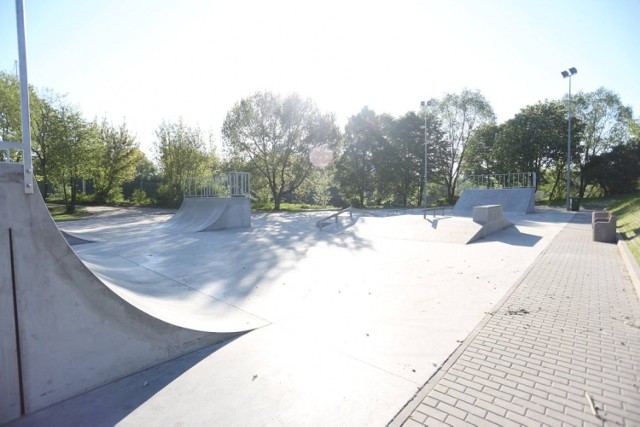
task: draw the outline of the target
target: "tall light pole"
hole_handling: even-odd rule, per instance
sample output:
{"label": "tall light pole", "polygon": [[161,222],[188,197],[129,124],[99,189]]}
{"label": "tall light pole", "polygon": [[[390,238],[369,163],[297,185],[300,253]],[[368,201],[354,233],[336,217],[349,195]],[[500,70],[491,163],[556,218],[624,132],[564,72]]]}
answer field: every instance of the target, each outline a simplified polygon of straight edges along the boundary
{"label": "tall light pole", "polygon": [[421,106],[424,113],[424,117],[425,121],[424,126],[424,136],[425,140],[424,145],[424,160],[425,158],[424,165],[424,198],[425,210],[428,206],[428,199],[427,201],[428,191],[427,187],[428,179],[428,145],[427,140],[428,142],[427,135],[427,106],[425,101],[421,101]]}
{"label": "tall light pole", "polygon": [[567,158],[567,187],[566,206],[567,210],[570,210],[570,201],[571,179],[571,173],[570,175],[571,167],[571,114],[572,110],[571,97],[571,77],[577,73],[577,69],[575,67],[571,67],[568,71],[566,70],[561,72],[563,78],[569,78],[569,86],[568,109],[568,129]]}

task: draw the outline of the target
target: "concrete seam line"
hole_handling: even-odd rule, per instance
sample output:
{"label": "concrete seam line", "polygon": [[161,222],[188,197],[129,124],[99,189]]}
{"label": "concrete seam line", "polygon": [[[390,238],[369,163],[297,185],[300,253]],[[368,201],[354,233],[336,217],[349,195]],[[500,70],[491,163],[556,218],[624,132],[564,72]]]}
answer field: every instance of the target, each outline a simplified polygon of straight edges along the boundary
{"label": "concrete seam line", "polygon": [[12,229],[8,228],[9,240],[9,245],[10,263],[12,287],[12,291],[14,318],[15,337],[16,349],[16,354],[18,381],[20,404],[20,415],[24,416],[26,412],[24,393],[24,386],[22,362],[22,354],[20,336],[20,329],[18,308],[17,287],[15,269],[13,239]]}
{"label": "concrete seam line", "polygon": [[[559,237],[560,231],[534,260],[524,273],[516,280],[514,284],[494,306],[493,311],[489,312],[468,335],[463,342],[445,361],[441,366],[400,410],[387,425],[387,427],[398,427],[402,426],[404,422],[415,410],[439,381],[448,371],[474,340],[484,327],[492,318],[494,314],[502,308],[509,298],[524,281],[540,259],[544,256],[555,239]],[[574,220],[573,219],[563,226],[563,230]]]}

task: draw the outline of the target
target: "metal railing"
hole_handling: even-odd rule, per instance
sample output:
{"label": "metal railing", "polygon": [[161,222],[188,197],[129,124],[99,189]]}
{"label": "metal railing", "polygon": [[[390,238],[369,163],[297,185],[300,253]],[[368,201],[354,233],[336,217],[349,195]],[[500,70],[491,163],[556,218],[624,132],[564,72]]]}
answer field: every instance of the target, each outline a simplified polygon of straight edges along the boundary
{"label": "metal railing", "polygon": [[237,197],[250,197],[250,173],[246,172],[229,172],[229,173],[211,177],[188,177],[185,182],[184,197],[216,197],[220,198]]}
{"label": "metal railing", "polygon": [[343,209],[333,214],[321,219],[316,222],[316,227],[322,229],[322,228],[330,223],[331,219],[334,219],[337,225],[339,221],[338,217],[342,214],[344,214],[348,213],[351,219],[353,217],[352,213],[353,209],[350,207]]}
{"label": "metal railing", "polygon": [[481,188],[492,189],[529,188],[536,188],[536,172],[527,172],[525,173],[486,174],[478,175],[465,175],[462,180],[461,187],[465,189]]}

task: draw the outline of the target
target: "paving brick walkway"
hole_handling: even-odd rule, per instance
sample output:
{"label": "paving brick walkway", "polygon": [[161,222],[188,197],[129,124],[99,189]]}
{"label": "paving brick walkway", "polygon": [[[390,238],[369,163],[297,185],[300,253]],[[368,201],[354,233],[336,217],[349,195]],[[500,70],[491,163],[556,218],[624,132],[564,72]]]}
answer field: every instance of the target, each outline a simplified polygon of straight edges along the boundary
{"label": "paving brick walkway", "polygon": [[[503,302],[467,339],[416,397],[391,424],[404,426],[475,425],[500,425],[640,426],[640,302],[615,244],[595,243],[591,239],[590,215],[579,213],[556,237]],[[589,400],[593,402],[597,417],[593,412]]]}

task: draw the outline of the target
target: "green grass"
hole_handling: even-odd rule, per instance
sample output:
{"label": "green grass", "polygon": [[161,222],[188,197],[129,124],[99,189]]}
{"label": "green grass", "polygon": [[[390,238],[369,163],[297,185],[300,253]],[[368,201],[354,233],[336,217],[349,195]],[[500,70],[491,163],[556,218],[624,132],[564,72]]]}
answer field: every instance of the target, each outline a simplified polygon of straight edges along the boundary
{"label": "green grass", "polygon": [[66,214],[66,207],[63,205],[47,204],[47,207],[52,217],[56,221],[60,221],[75,220],[80,219],[88,215],[87,211],[85,209],[77,207],[74,214]]}
{"label": "green grass", "polygon": [[637,193],[626,199],[619,200],[608,210],[615,214],[617,218],[617,225],[618,231],[626,242],[637,263],[640,264],[640,194]]}

